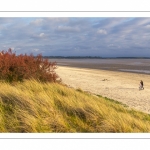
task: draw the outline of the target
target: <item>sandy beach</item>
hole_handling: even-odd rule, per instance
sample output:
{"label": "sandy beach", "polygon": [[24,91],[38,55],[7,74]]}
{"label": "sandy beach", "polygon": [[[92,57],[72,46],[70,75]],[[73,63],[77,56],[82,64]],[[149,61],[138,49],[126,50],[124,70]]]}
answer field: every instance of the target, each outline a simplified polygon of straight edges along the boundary
{"label": "sandy beach", "polygon": [[[62,80],[62,82],[71,87],[75,88],[75,89],[79,88],[85,91],[87,91],[96,94],[104,96],[102,97],[107,97],[118,101],[123,103],[127,105],[131,108],[145,112],[150,114],[150,75],[142,74],[130,73],[126,72],[110,71],[105,70],[89,69],[70,67],[59,66],[56,70],[56,72]],[[144,90],[139,90],[139,86],[140,80],[144,80]]]}

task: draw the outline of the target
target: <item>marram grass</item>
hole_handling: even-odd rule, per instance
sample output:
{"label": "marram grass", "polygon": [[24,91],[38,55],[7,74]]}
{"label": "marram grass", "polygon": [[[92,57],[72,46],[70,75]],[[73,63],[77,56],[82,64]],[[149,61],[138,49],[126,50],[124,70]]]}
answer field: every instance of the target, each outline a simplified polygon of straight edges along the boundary
{"label": "marram grass", "polygon": [[65,86],[60,84],[52,83],[41,83],[35,80],[28,80],[22,83],[10,84],[4,82],[0,82],[0,132],[9,133],[21,133],[25,132],[32,133],[38,132],[39,133],[61,132],[66,133],[71,133],[75,132],[80,133],[90,132],[94,133],[107,132],[130,132],[134,133],[139,132],[150,132],[150,115],[130,109],[123,105],[112,100],[98,96],[92,95],[88,93],[84,92],[80,89],[76,90]]}

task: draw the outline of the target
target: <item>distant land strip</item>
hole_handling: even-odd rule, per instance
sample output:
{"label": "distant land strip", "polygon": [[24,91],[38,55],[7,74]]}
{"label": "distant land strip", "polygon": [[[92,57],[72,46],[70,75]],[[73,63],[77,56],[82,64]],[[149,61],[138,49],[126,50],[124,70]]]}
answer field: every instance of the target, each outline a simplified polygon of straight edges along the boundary
{"label": "distant land strip", "polygon": [[87,59],[150,59],[150,57],[107,57],[93,56],[43,56],[43,58],[55,58],[60,59],[58,58],[63,59],[63,58],[66,59],[66,58],[69,59],[84,59],[82,58]]}

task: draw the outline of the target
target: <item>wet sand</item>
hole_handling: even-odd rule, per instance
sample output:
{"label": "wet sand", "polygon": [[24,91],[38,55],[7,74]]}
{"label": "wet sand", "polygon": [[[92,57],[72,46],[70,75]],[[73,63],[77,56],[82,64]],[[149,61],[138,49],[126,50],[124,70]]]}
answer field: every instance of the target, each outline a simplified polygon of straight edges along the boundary
{"label": "wet sand", "polygon": [[[59,75],[63,82],[64,83],[71,87],[76,88],[81,88],[82,90],[90,92],[96,94],[104,96],[102,97],[107,97],[116,100],[125,104],[132,108],[145,112],[150,114],[150,75],[144,74],[140,74],[124,72],[112,71],[104,70],[92,69],[80,68],[70,67],[58,66],[57,70],[56,68],[56,73]],[[140,80],[144,80],[144,88],[146,89],[139,91],[139,86]]]}
{"label": "wet sand", "polygon": [[128,72],[144,74],[149,74],[150,76],[150,59],[51,59],[51,61],[56,61],[59,66],[72,67],[82,68],[93,69],[106,70],[111,71]]}

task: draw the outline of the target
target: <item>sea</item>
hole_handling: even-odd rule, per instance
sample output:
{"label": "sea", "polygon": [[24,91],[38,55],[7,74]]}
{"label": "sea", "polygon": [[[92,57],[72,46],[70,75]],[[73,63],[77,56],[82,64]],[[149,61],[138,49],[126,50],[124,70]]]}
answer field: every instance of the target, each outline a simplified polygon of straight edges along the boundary
{"label": "sea", "polygon": [[62,66],[75,67],[84,68],[95,69],[106,70],[115,71],[128,72],[144,74],[149,74],[150,76],[150,59],[132,59],[118,58],[120,59],[114,58],[115,59],[111,58],[102,59],[100,58],[66,58],[50,58],[49,61],[52,62],[56,62],[57,64],[57,66]]}

